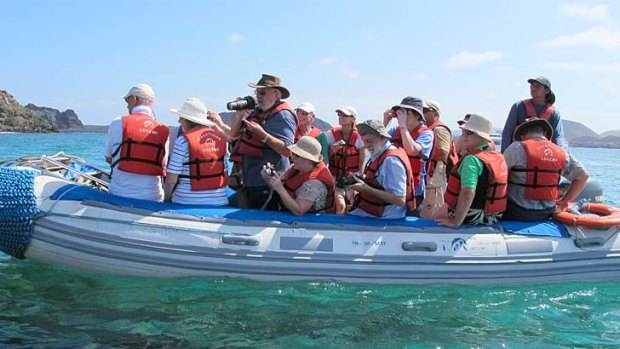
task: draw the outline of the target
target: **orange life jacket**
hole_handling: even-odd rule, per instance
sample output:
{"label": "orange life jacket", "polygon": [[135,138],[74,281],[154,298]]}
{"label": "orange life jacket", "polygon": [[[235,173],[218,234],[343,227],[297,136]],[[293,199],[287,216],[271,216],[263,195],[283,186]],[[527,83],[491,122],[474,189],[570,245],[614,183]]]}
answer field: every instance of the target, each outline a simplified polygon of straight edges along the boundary
{"label": "orange life jacket", "polygon": [[[377,172],[387,157],[394,156],[398,158],[403,164],[406,170],[406,203],[407,207],[410,211],[414,211],[416,206],[413,183],[413,177],[409,160],[405,151],[402,148],[388,149],[375,160],[371,160],[366,168],[365,173],[366,177],[365,182],[372,187],[381,190],[385,189],[377,180],[378,174]],[[389,204],[369,193],[364,192],[358,194],[359,201],[357,203],[356,208],[361,208],[366,212],[377,217],[381,217],[385,208]]]}
{"label": "orange life jacket", "polygon": [[[312,126],[308,134],[306,135],[315,138],[319,135],[320,135],[321,131],[320,129],[313,127]],[[297,128],[295,134],[294,142],[296,143],[303,135],[299,132],[299,128]]]}
{"label": "orange life jacket", "polygon": [[[250,133],[241,132],[239,139],[234,143],[233,150],[231,157],[233,161],[241,162],[241,156],[245,155],[259,158],[263,156],[263,149],[268,146],[263,143],[261,139]],[[285,110],[289,111],[294,116],[296,123],[298,123],[296,114],[287,102],[281,101],[269,110],[265,112],[253,112],[248,116],[246,120],[261,122],[269,119],[279,112]]]}
{"label": "orange life jacket", "polygon": [[120,156],[111,166],[113,169],[118,163],[118,168],[123,171],[131,173],[154,176],[161,176],[165,173],[163,165],[163,161],[165,154],[165,145],[168,139],[169,130],[167,126],[159,122],[149,115],[141,113],[127,115],[122,117],[123,127],[123,137],[121,145],[116,149],[112,155],[113,158],[120,150]]}
{"label": "orange life jacket", "polygon": [[526,140],[521,142],[527,155],[527,164],[525,168],[519,167],[512,167],[509,171],[520,172],[527,172],[526,183],[520,183],[510,182],[511,185],[516,185],[525,187],[525,198],[535,200],[556,201],[559,197],[559,185],[561,178],[561,174],[566,164],[566,154],[562,148],[545,139],[546,140]]}
{"label": "orange life jacket", "polygon": [[[438,127],[444,127],[450,134],[450,145],[448,157],[446,165],[448,175],[451,171],[451,170],[458,162],[458,156],[450,128],[446,124],[439,120],[436,120],[433,124],[429,126],[429,129],[433,130]],[[431,177],[433,175],[436,164],[439,160],[436,151],[438,147],[437,143],[437,137],[434,138],[433,147],[431,153],[429,165],[428,169],[428,173]]]}
{"label": "orange life jacket", "polygon": [[[420,154],[413,156],[407,155],[410,163],[413,176],[413,185],[415,189],[420,183],[421,181],[421,173],[423,168],[425,164],[425,161],[420,152]],[[411,136],[414,141],[418,138],[421,133],[430,129],[424,125],[420,125],[413,130],[409,132]],[[392,142],[395,146],[399,148],[403,148],[402,136],[400,130],[397,130],[396,134],[392,140]]]}
{"label": "orange life jacket", "polygon": [[532,99],[527,99],[522,101],[524,105],[526,113],[526,118],[536,117],[549,121],[550,118],[554,111],[554,109],[553,105],[549,104],[546,105],[544,110],[542,111],[540,115],[537,114]]}
{"label": "orange life jacket", "polygon": [[[339,177],[347,176],[360,170],[359,165],[359,151],[355,146],[356,143],[360,136],[358,130],[353,130],[348,140],[345,140],[346,143],[341,150],[330,155],[329,169],[332,174],[338,178]],[[340,126],[330,129],[336,142],[343,140],[343,134]]]}
{"label": "orange life jacket", "polygon": [[[316,168],[309,172],[302,174],[293,167],[288,170],[283,177],[283,185],[291,197],[296,198],[295,191],[307,181],[311,179],[317,179],[327,186],[328,190],[327,198],[326,211],[330,213],[334,213],[334,199],[335,183],[331,173],[323,162],[319,162]],[[314,212],[312,207],[308,213]]]}
{"label": "orange life jacket", "polygon": [[[488,150],[477,150],[469,154],[475,156],[483,162],[484,166],[482,174],[479,176],[474,198],[472,203],[471,208],[476,209],[483,209],[485,214],[495,214],[505,212],[507,204],[507,183],[508,175],[507,166],[503,156],[500,152]],[[457,170],[463,160],[461,159],[458,164],[451,171],[445,196],[445,200],[451,209],[456,210],[459,196],[461,189],[461,180]]]}
{"label": "orange life jacket", "polygon": [[226,136],[220,132],[205,126],[194,129],[184,134],[187,140],[189,151],[189,161],[182,165],[189,165],[190,175],[179,175],[180,178],[189,178],[192,191],[215,189],[226,186],[225,169],[224,163],[227,148],[227,143]]}

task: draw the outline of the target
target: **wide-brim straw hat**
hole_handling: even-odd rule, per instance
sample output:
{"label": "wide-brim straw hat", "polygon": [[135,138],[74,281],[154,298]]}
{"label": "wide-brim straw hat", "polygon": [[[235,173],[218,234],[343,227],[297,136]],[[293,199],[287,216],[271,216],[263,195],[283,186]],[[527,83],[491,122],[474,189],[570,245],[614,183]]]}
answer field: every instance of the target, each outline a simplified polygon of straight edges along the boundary
{"label": "wide-brim straw hat", "polygon": [[170,109],[171,112],[177,114],[178,116],[198,124],[211,127],[215,125],[212,121],[208,119],[208,111],[206,107],[202,101],[196,98],[187,98],[180,109]]}
{"label": "wide-brim straw hat", "polygon": [[480,113],[471,113],[469,118],[466,123],[460,126],[461,129],[470,131],[474,133],[484,139],[490,142],[492,141],[490,134],[492,130],[492,122],[484,114]]}
{"label": "wide-brim straw hat", "polygon": [[256,83],[248,83],[249,87],[258,89],[263,88],[274,88],[280,90],[282,95],[282,99],[286,99],[286,98],[290,97],[290,93],[287,88],[281,85],[281,79],[275,76],[266,74],[262,74],[261,79]]}
{"label": "wide-brim straw hat", "polygon": [[296,143],[287,147],[290,151],[298,156],[311,161],[316,162],[320,162],[323,158],[321,154],[321,146],[318,140],[313,137],[307,136],[302,136]]}
{"label": "wide-brim straw hat", "polygon": [[553,136],[553,129],[549,122],[543,119],[536,117],[526,119],[520,124],[516,127],[513,136],[513,141],[520,141],[522,136],[529,130],[534,127],[540,127],[544,130],[544,134],[547,139],[551,140]]}

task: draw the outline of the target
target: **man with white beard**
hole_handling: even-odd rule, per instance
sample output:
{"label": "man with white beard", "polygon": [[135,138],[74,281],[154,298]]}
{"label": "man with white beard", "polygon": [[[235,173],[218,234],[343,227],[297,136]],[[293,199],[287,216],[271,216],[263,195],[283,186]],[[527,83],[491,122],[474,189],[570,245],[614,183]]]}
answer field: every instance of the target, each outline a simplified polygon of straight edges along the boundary
{"label": "man with white beard", "polygon": [[359,192],[354,209],[349,213],[354,215],[387,219],[400,219],[406,216],[408,211],[415,210],[415,198],[413,194],[413,177],[410,162],[404,149],[395,147],[391,143],[389,134],[380,120],[369,120],[356,125],[367,150],[371,154],[371,158],[366,167],[364,180],[353,176],[356,182],[346,188]]}

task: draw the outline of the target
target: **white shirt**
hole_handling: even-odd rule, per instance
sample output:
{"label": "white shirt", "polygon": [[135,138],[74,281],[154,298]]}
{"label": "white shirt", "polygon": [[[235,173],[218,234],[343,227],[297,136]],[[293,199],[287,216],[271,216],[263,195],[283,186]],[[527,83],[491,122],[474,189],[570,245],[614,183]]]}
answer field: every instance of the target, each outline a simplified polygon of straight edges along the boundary
{"label": "white shirt", "polygon": [[[110,194],[129,198],[133,198],[154,201],[163,201],[163,191],[162,180],[161,176],[151,176],[126,172],[119,169],[117,164],[112,170],[112,177],[109,189]],[[123,129],[123,124],[122,117],[118,117],[113,120],[109,127],[105,151],[105,156],[110,157],[122,143]],[[151,108],[147,106],[135,106],[131,113],[140,113],[147,114],[153,117],[153,112]],[[112,160],[113,164],[121,155],[119,150]]]}
{"label": "white shirt", "polygon": [[[216,205],[220,206],[228,204],[227,186],[215,189],[196,191],[191,191],[191,182],[189,178],[178,178],[177,185],[173,193],[172,200],[173,203],[186,204],[209,205]],[[168,173],[185,175],[189,176],[190,172],[189,165],[183,163],[189,163],[189,148],[187,140],[183,134],[176,139],[167,169]],[[225,171],[227,174],[227,161],[225,161]]]}

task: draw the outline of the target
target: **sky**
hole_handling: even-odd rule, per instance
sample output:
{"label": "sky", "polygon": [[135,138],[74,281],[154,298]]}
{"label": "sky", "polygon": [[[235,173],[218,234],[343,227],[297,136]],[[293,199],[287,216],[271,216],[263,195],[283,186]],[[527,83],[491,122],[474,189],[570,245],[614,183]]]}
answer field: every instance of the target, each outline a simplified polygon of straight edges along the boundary
{"label": "sky", "polygon": [[359,121],[382,118],[383,111],[409,96],[438,101],[442,107],[442,119],[451,127],[468,112],[483,112],[501,129],[513,102],[529,97],[528,78],[542,75],[550,80],[557,99],[555,105],[564,119],[580,122],[597,132],[620,129],[620,2],[577,1],[389,1],[270,1],[166,1],[152,0],[114,1],[23,0],[2,2],[0,30],[3,34],[0,52],[0,89],[7,90],[23,105],[30,103],[62,110],[74,109],[84,124],[107,125],[113,118],[126,114],[126,105],[121,98],[135,83],[149,83],[158,96],[154,108],[158,119],[175,126],[178,118],[168,109],[179,108],[187,97],[200,97],[211,111],[223,112],[227,102],[254,92],[247,84],[258,81],[262,73],[277,75],[291,92],[289,103],[294,107],[308,100],[315,105],[318,117],[334,125],[337,121],[335,109],[350,104],[358,110]]}

